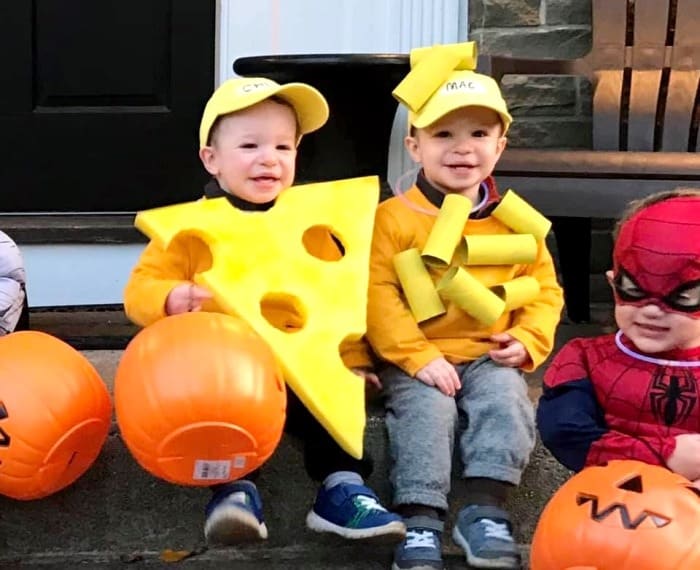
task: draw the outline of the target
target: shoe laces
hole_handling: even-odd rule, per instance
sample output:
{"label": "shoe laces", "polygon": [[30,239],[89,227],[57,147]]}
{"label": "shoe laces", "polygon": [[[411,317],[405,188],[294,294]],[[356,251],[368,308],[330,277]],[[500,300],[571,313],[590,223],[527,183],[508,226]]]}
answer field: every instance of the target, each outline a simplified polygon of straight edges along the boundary
{"label": "shoe laces", "polygon": [[437,548],[435,533],[433,531],[427,530],[408,529],[406,535],[406,539],[405,548]]}
{"label": "shoe laces", "polygon": [[483,527],[486,538],[493,538],[510,542],[513,542],[513,538],[506,523],[500,523],[493,520],[484,518],[478,521]]}
{"label": "shoe laces", "polygon": [[250,504],[250,501],[247,495],[244,491],[237,491],[228,495],[225,499],[225,501],[230,502],[246,505],[246,506]]}
{"label": "shoe laces", "polygon": [[355,498],[356,505],[362,510],[371,511],[388,512],[374,497],[366,495],[357,495]]}

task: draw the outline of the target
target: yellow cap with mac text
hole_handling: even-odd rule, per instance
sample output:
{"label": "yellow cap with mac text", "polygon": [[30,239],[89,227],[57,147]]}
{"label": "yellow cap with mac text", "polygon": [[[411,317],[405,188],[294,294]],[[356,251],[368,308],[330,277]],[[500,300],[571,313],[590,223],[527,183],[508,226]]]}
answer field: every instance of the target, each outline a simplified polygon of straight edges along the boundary
{"label": "yellow cap with mac text", "polygon": [[452,72],[438,88],[418,110],[409,112],[409,123],[417,128],[424,128],[432,124],[454,110],[464,107],[475,106],[485,107],[493,110],[500,116],[505,132],[513,121],[497,82],[491,77],[468,70],[457,70]]}

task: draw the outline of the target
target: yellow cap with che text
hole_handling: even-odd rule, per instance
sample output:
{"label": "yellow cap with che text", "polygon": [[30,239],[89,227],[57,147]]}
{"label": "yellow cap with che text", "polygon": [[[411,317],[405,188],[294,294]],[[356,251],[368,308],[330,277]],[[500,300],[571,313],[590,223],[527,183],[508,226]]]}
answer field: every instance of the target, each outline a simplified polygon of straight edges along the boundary
{"label": "yellow cap with che text", "polygon": [[226,81],[219,86],[209,99],[204,110],[199,129],[200,149],[208,145],[211,129],[218,117],[250,107],[273,96],[279,97],[289,103],[296,113],[301,135],[309,133],[318,129],[325,124],[329,115],[328,105],[322,94],[317,90],[309,85],[302,83],[289,83],[281,85],[269,78],[237,77]]}

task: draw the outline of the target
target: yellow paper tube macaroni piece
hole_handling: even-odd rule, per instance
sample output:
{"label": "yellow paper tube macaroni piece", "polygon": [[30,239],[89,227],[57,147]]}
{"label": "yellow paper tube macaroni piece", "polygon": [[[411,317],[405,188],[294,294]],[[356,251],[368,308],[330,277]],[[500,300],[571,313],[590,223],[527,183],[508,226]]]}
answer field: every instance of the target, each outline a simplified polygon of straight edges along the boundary
{"label": "yellow paper tube macaroni piece", "polygon": [[458,194],[446,194],[436,220],[432,228],[422,252],[421,252],[424,262],[430,265],[445,266],[450,264],[456,249],[463,237],[464,227],[469,217],[472,206],[470,199]]}
{"label": "yellow paper tube macaroni piece", "polygon": [[428,55],[434,51],[439,50],[440,52],[449,51],[458,55],[460,59],[453,70],[475,70],[477,66],[477,61],[478,49],[475,41],[468,42],[464,42],[449,44],[441,44],[434,46],[430,46],[414,48],[410,51],[410,64],[411,68],[415,67]]}
{"label": "yellow paper tube macaroni piece", "polygon": [[423,263],[418,248],[413,248],[396,254],[393,259],[393,264],[402,287],[410,309],[415,319],[419,323],[441,314],[445,313],[445,308],[436,290],[431,277]]}
{"label": "yellow paper tube macaroni piece", "polygon": [[527,305],[537,297],[540,291],[540,284],[534,277],[528,276],[523,276],[492,287],[491,290],[505,302],[505,311],[511,311]]}
{"label": "yellow paper tube macaroni piece", "polygon": [[466,265],[503,265],[526,264],[534,262],[537,254],[537,242],[532,234],[513,234],[509,235],[470,235],[465,237],[467,256]]}
{"label": "yellow paper tube macaroni piece", "polygon": [[[282,192],[273,208],[265,212],[245,212],[232,207],[226,198],[203,200],[140,212],[134,225],[164,248],[180,233],[196,235],[210,247],[213,267],[194,278],[213,292],[217,304],[227,313],[243,318],[266,340],[282,365],[287,382],[309,410],[346,451],[356,458],[362,457],[365,416],[364,381],[345,367],[339,353],[340,343],[347,338],[359,339],[365,333],[371,230],[379,194],[377,176],[297,186]],[[330,240],[329,230],[343,243],[344,253],[331,262],[312,255],[306,245],[309,235],[321,233]],[[295,317],[292,329],[280,325],[282,313]]]}
{"label": "yellow paper tube macaroni piece", "polygon": [[472,276],[467,271],[460,267],[450,267],[439,283],[437,289],[440,295],[454,303],[464,311],[487,326],[492,324],[502,316],[506,302]]}
{"label": "yellow paper tube macaroni piece", "polygon": [[393,96],[413,112],[417,112],[440,86],[461,61],[463,57],[462,53],[456,49],[441,48],[445,46],[434,46],[427,49],[421,58],[419,63],[417,63],[392,92]]}
{"label": "yellow paper tube macaroni piece", "polygon": [[466,265],[468,257],[468,251],[467,244],[465,239],[460,239],[455,249],[452,261],[452,264],[457,265]]}
{"label": "yellow paper tube macaroni piece", "polygon": [[543,215],[523,199],[511,190],[508,190],[503,197],[499,205],[493,210],[492,215],[517,233],[524,234],[531,234],[538,240],[544,239],[548,232],[551,226],[551,222]]}

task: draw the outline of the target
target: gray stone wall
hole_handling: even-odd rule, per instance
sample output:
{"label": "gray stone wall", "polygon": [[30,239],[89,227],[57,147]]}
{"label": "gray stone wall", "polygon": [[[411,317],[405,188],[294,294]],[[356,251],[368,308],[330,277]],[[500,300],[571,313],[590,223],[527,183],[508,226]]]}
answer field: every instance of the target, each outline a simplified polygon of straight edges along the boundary
{"label": "gray stone wall", "polygon": [[[591,0],[469,0],[469,38],[478,42],[480,53],[505,55],[536,59],[573,59],[584,56],[590,49],[591,37]],[[591,112],[591,100],[592,92],[590,83],[585,77],[540,75],[505,75],[500,83],[514,119],[509,136],[509,146],[514,147],[545,148],[590,148],[592,139]]]}

